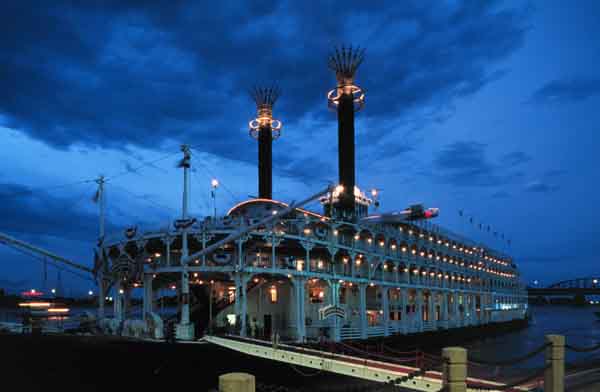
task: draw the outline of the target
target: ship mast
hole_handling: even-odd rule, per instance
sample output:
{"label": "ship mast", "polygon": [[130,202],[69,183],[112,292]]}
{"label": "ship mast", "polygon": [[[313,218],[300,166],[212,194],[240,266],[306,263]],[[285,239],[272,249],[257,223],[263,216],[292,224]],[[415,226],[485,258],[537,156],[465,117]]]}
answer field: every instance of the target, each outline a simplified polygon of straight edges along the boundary
{"label": "ship mast", "polygon": [[181,284],[181,316],[180,323],[177,327],[177,335],[186,340],[191,340],[194,336],[194,326],[190,322],[189,287],[188,254],[189,254],[188,241],[188,230],[193,222],[188,216],[189,196],[189,173],[191,165],[191,151],[189,145],[182,145],[181,149],[183,156],[179,166],[183,168],[184,175],[183,182],[182,209],[181,229],[182,237],[181,264],[182,269]]}
{"label": "ship mast", "polygon": [[[101,175],[96,181],[98,188],[94,199],[98,202],[99,210],[99,227],[98,246],[99,254],[102,255],[102,247],[105,234],[105,204],[104,191],[105,177]],[[105,294],[104,279],[104,266],[101,264],[98,270],[97,280],[98,288],[98,319],[103,319],[104,317]],[[95,257],[101,257],[101,262],[105,262],[101,255]],[[118,298],[118,293],[114,296]]]}

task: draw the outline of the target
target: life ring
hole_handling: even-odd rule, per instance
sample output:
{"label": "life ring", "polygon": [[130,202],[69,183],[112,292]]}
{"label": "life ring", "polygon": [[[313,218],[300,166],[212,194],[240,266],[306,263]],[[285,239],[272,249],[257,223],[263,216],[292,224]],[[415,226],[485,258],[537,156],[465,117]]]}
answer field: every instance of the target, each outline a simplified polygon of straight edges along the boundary
{"label": "life ring", "polygon": [[131,239],[132,238],[136,235],[137,231],[137,227],[135,226],[131,227],[130,227],[125,230],[125,235],[127,239]]}
{"label": "life ring", "polygon": [[327,235],[327,231],[324,229],[320,227],[316,227],[314,231],[316,236],[321,239],[324,239]]}
{"label": "life ring", "polygon": [[230,216],[226,216],[222,218],[222,222],[224,226],[230,226],[233,222],[232,218]]}
{"label": "life ring", "polygon": [[230,253],[220,252],[216,252],[212,254],[212,259],[216,264],[221,265],[223,265],[228,264],[231,260],[231,255]]}

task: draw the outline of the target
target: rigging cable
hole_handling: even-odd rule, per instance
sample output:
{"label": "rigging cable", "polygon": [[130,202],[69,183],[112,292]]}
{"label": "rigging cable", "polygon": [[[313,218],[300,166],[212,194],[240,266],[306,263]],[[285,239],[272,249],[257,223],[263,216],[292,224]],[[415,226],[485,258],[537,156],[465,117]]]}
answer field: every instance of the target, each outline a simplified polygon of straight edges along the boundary
{"label": "rigging cable", "polygon": [[153,166],[157,163],[179,154],[182,152],[178,151],[176,152],[172,152],[162,156],[161,157],[151,161],[147,161],[140,165],[107,177],[105,179],[114,179],[128,174],[135,173],[139,170],[147,166]]}
{"label": "rigging cable", "polygon": [[[192,160],[196,163],[203,168],[204,168],[205,172],[209,178],[209,180],[215,178],[219,179],[218,178],[218,177],[213,174],[215,173],[211,171],[206,164],[205,164],[198,159],[195,158],[195,156],[192,156]],[[243,199],[238,196],[236,196],[220,179],[219,182],[219,186],[220,186],[229,194],[232,199],[233,203],[237,203]],[[196,147],[192,146],[190,147],[193,149],[197,152],[202,153],[202,151],[198,150]]]}
{"label": "rigging cable", "polygon": [[[139,199],[143,200],[157,207],[162,209],[167,210],[171,213],[177,214],[176,210],[170,207],[156,202],[149,198],[144,196],[145,195],[138,195],[134,193],[119,185],[113,183],[113,187],[114,187],[121,190],[126,193],[130,196]],[[170,219],[173,216],[169,214]]]}
{"label": "rigging cable", "polygon": [[15,192],[7,194],[0,193],[0,198],[14,197],[24,195],[29,195],[39,191],[45,191],[59,189],[86,183],[90,183],[95,181],[95,179],[89,179],[85,180],[81,180],[76,182],[69,183],[53,186],[47,187],[29,188],[25,190]]}
{"label": "rigging cable", "polygon": [[12,249],[25,255],[33,258],[43,263],[44,261],[53,266],[57,269],[63,271],[70,273],[74,275],[83,279],[88,280],[95,282],[95,280],[91,277],[89,277],[78,272],[65,267],[60,265],[54,261],[51,260],[51,258],[45,258],[37,255],[31,252],[16,247],[8,246],[12,248]]}

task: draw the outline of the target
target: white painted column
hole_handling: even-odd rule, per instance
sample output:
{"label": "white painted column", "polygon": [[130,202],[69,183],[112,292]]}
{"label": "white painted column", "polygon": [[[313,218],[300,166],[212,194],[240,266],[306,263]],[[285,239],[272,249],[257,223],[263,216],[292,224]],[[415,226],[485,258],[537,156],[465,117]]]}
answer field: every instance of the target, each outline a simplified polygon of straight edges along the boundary
{"label": "white painted column", "polygon": [[154,299],[152,283],[153,281],[152,274],[144,274],[143,277],[143,318],[145,322],[150,313],[153,312],[153,299]]}
{"label": "white painted column", "polygon": [[119,321],[123,321],[123,292],[119,283],[116,283],[114,287],[114,302],[113,304],[114,308],[113,313],[114,311],[114,318]]}
{"label": "white painted column", "polygon": [[401,325],[401,329],[402,333],[406,334],[408,331],[408,312],[407,314],[406,309],[408,302],[408,289],[402,288],[400,291],[400,309]]}
{"label": "white painted column", "polygon": [[248,278],[242,275],[241,280],[241,291],[240,295],[241,303],[241,324],[240,322],[241,327],[240,336],[245,337],[247,334],[246,330],[247,308],[247,284]]}
{"label": "white painted column", "polygon": [[98,272],[98,307],[98,319],[100,320],[104,318],[105,316],[105,297],[106,297],[104,281],[103,267],[102,265],[100,269]]}
{"label": "white painted column", "polygon": [[[460,310],[459,297],[461,297],[460,293],[461,292],[457,291],[453,294],[455,295],[454,300],[455,298],[455,318],[457,322],[457,326],[462,326],[463,324],[462,314],[461,314]],[[464,301],[464,296],[463,299]]]}
{"label": "white painted column", "polygon": [[305,245],[305,258],[304,269],[306,272],[310,272],[311,269],[310,264],[310,251],[312,247],[307,243]]}
{"label": "white painted column", "polygon": [[367,339],[367,330],[368,326],[367,319],[366,296],[366,290],[367,286],[363,283],[359,283],[359,305],[360,327],[361,339]]}
{"label": "white painted column", "polygon": [[478,322],[476,308],[476,296],[475,294],[471,294],[471,300],[472,298],[471,307],[471,316],[472,324],[477,326]]}
{"label": "white painted column", "polygon": [[276,237],[274,233],[271,236],[271,268],[274,269],[276,268],[276,246],[275,241],[276,243]]}
{"label": "white painted column", "polygon": [[429,312],[430,318],[430,322],[434,330],[437,328],[436,311],[436,292],[432,291],[430,291]]}
{"label": "white painted column", "polygon": [[417,326],[417,330],[418,332],[422,332],[424,327],[423,322],[423,307],[424,303],[423,294],[423,290],[421,289],[417,289],[416,298],[416,304],[417,304],[416,308]]}
{"label": "white painted column", "polygon": [[444,328],[448,328],[448,292],[444,291],[442,293],[441,313],[442,315],[442,324]]}
{"label": "white painted column", "polygon": [[381,286],[382,303],[383,317],[384,336],[389,336],[389,315],[390,311],[389,306],[389,290],[387,286]]}
{"label": "white painted column", "polygon": [[296,338],[297,342],[302,342],[306,339],[305,312],[305,279],[301,278],[295,278],[293,281],[295,297],[296,323]]}
{"label": "white painted column", "polygon": [[[339,306],[339,291],[340,283],[336,279],[329,281],[329,288],[330,294],[329,296],[330,304],[334,306]],[[338,316],[333,316],[330,324],[332,329],[331,339],[334,341],[340,341],[340,336],[341,322]]]}

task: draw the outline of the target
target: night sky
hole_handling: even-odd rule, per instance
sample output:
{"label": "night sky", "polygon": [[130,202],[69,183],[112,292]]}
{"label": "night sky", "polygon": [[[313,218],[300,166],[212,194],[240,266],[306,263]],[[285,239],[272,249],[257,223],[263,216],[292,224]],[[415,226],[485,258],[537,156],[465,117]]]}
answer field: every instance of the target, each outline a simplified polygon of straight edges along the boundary
{"label": "night sky", "polygon": [[[222,181],[216,197],[220,213],[257,192],[257,143],[249,137],[247,123],[255,116],[255,107],[247,92],[252,86],[276,82],[283,90],[273,114],[284,123],[281,138],[274,142],[274,197],[284,201],[303,198],[337,179],[337,126],[335,114],[327,109],[326,92],[335,85],[335,76],[327,67],[327,55],[335,45],[351,43],[366,48],[366,57],[355,81],[367,91],[365,109],[357,115],[357,183],[362,189],[380,188],[381,211],[397,210],[417,201],[442,210],[436,223],[511,253],[528,282],[536,279],[543,283],[600,273],[598,255],[600,111],[600,3],[596,1],[408,1],[364,2],[243,2],[125,1],[37,1],[11,0],[3,2],[0,17],[0,230],[91,266],[98,230],[97,205],[92,202],[97,175],[106,174],[108,232],[120,233],[130,223],[142,228],[165,228],[181,211],[182,170],[175,168],[181,142],[193,145],[192,213],[199,217],[211,214],[210,178]],[[13,291],[42,284],[40,261],[0,245],[0,286]],[[62,272],[63,285],[77,294],[94,287],[93,283]],[[55,285],[57,269],[49,268],[49,285]]]}

